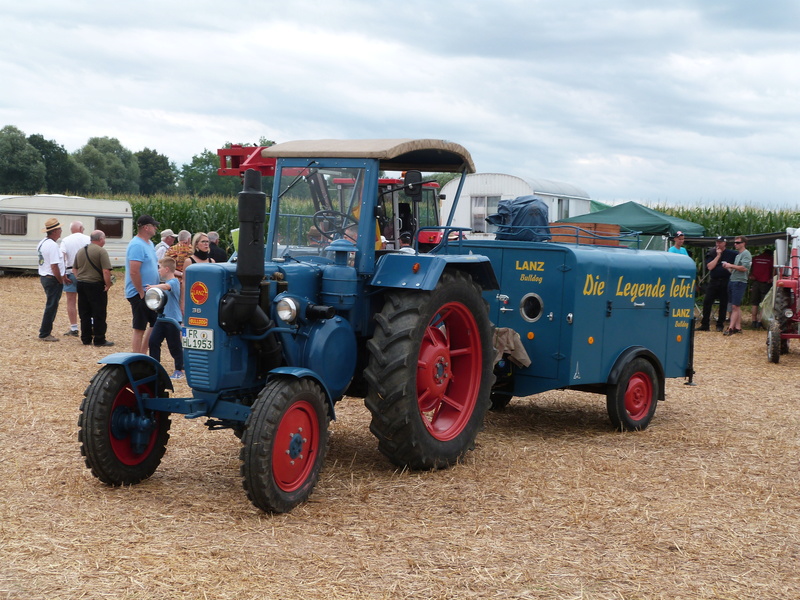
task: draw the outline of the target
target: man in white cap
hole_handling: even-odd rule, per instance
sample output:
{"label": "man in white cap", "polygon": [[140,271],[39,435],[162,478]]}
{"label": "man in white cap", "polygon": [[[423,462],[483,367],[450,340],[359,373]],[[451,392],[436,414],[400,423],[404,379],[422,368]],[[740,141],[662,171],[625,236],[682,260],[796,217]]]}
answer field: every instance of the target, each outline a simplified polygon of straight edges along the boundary
{"label": "man in white cap", "polygon": [[39,260],[39,270],[40,281],[46,295],[46,304],[38,336],[41,341],[50,342],[56,342],[60,340],[52,335],[53,323],[57,314],[58,308],[64,285],[69,282],[66,272],[64,257],[57,242],[61,235],[62,229],[59,221],[55,218],[49,218],[41,231],[47,235],[39,244],[37,248]]}
{"label": "man in white cap", "polygon": [[174,244],[177,239],[177,235],[170,229],[164,229],[161,233],[161,240],[155,247],[156,259],[161,260],[164,256],[169,248]]}
{"label": "man in white cap", "polygon": [[677,231],[673,239],[674,244],[670,249],[669,247],[669,252],[681,254],[688,256],[688,252],[683,246],[684,241],[685,237],[683,231]]}

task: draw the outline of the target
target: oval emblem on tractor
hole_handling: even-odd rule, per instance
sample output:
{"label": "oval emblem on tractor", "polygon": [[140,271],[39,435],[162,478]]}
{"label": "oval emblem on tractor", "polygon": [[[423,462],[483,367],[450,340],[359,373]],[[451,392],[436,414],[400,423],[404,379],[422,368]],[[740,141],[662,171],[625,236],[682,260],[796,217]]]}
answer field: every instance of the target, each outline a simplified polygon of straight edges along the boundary
{"label": "oval emblem on tractor", "polygon": [[192,302],[198,305],[201,305],[208,300],[209,294],[208,288],[204,283],[200,282],[196,282],[192,284],[189,292]]}

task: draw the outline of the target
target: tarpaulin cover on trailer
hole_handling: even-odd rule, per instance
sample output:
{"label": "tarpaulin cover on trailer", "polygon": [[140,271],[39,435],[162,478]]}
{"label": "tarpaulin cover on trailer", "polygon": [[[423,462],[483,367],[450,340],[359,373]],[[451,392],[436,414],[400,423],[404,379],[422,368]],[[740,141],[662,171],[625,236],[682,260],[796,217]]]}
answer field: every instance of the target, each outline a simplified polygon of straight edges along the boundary
{"label": "tarpaulin cover on trailer", "polygon": [[498,202],[498,213],[488,216],[486,220],[491,224],[497,226],[496,239],[501,240],[536,241],[547,241],[551,239],[549,224],[549,209],[546,203],[532,195],[528,195],[509,200],[502,200]]}

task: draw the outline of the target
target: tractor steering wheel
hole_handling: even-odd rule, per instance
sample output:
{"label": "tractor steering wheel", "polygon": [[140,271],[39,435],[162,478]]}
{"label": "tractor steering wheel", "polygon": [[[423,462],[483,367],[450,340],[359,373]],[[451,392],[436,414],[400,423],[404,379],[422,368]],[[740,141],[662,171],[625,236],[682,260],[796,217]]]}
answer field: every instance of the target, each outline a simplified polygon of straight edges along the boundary
{"label": "tractor steering wheel", "polygon": [[346,230],[354,225],[358,226],[358,220],[351,216],[341,212],[333,210],[320,210],[313,215],[314,225],[322,236],[330,240],[336,239],[335,235],[338,234],[340,238],[352,237],[346,234]]}

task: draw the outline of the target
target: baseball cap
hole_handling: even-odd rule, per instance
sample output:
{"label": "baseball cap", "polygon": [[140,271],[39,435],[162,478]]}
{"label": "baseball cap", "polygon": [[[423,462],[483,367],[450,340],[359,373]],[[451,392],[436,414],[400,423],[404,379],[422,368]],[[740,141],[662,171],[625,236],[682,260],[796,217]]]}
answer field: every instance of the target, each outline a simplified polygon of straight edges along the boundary
{"label": "baseball cap", "polygon": [[177,235],[170,229],[164,229],[161,233],[161,239],[165,239],[167,237],[177,237]]}
{"label": "baseball cap", "polygon": [[152,216],[148,215],[141,215],[137,221],[137,227],[140,227],[144,225],[149,225],[147,224],[153,225],[157,227],[160,225]]}
{"label": "baseball cap", "polygon": [[716,239],[717,242],[721,241],[725,242],[727,241],[725,237],[723,236],[718,236]]}
{"label": "baseball cap", "polygon": [[684,236],[684,233],[682,231],[678,230],[675,235],[675,237],[679,237]]}

